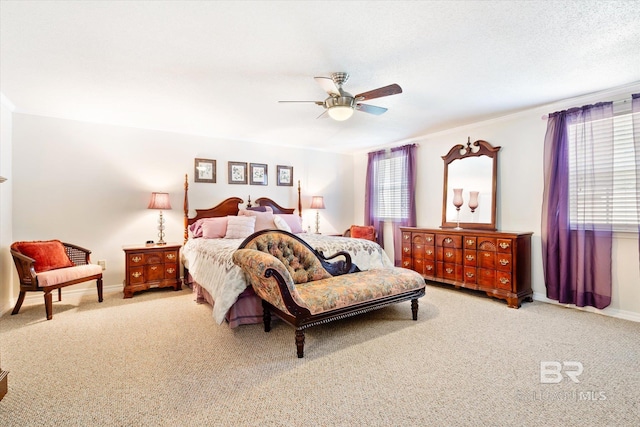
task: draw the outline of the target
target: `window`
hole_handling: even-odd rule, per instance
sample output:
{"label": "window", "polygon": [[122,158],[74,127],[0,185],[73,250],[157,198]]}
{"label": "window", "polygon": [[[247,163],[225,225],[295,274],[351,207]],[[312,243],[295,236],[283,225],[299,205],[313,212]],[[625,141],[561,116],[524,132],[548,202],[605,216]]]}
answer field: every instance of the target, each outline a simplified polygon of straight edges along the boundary
{"label": "window", "polygon": [[[573,125],[569,125],[569,188],[571,229],[578,224],[612,225],[614,231],[637,231],[638,223],[637,201],[638,193],[636,177],[637,166],[635,162],[633,134],[633,115],[627,111],[605,120],[593,121],[587,127]],[[604,164],[608,164],[613,157],[613,172]],[[593,141],[593,147],[584,147]],[[588,131],[589,138],[584,137]]]}
{"label": "window", "polygon": [[404,177],[406,174],[404,167],[406,160],[401,154],[390,153],[389,155],[377,162],[377,174],[378,192],[375,209],[376,217],[391,220],[399,220],[409,217],[409,189]]}

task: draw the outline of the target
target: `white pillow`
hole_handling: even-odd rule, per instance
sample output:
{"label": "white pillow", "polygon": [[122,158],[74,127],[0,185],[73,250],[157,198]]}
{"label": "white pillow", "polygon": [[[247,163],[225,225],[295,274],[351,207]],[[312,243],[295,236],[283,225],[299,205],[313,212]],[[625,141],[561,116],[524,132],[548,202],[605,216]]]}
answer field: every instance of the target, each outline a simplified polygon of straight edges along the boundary
{"label": "white pillow", "polygon": [[226,234],[224,238],[227,239],[243,239],[247,237],[253,233],[255,226],[256,218],[252,216],[227,216],[228,220]]}
{"label": "white pillow", "polygon": [[277,229],[285,231],[290,232],[292,231],[290,227],[285,220],[281,217],[277,215],[274,215],[274,222]]}

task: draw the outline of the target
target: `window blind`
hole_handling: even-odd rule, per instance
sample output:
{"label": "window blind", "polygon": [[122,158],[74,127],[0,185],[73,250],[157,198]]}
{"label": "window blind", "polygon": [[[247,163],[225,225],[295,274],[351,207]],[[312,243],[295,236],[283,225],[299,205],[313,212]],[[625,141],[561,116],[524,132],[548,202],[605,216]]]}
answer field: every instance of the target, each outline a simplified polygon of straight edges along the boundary
{"label": "window blind", "polygon": [[377,167],[377,173],[378,191],[376,207],[378,217],[390,220],[407,218],[409,215],[409,189],[405,179],[402,179],[406,173],[406,164],[407,160],[404,155],[399,154],[389,153],[390,154],[378,162]]}
{"label": "window blind", "polygon": [[[592,121],[587,126],[570,125],[568,129],[569,142],[569,194],[571,228],[576,228],[580,224],[587,224],[613,226],[614,231],[637,231],[638,222],[637,205],[638,190],[636,178],[637,166],[635,162],[633,132],[633,115],[629,113],[616,115],[611,119]],[[613,169],[609,166],[613,160]]]}

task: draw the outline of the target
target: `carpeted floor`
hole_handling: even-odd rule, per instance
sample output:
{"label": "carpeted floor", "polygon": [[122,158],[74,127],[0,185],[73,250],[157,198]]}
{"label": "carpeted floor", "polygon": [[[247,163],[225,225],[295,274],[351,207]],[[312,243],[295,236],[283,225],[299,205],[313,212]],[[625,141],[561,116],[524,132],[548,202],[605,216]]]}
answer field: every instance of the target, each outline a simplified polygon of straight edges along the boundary
{"label": "carpeted floor", "polygon": [[[420,300],[419,321],[412,322],[409,302],[356,317],[307,329],[304,359],[295,357],[294,328],[278,321],[268,335],[260,325],[248,325],[233,329],[213,323],[210,306],[195,304],[189,290],[180,291],[154,290],[124,300],[121,293],[105,294],[105,301],[98,305],[95,296],[63,296],[63,302],[54,302],[54,320],[45,321],[43,304],[24,305],[19,315],[0,318],[0,356],[3,370],[9,370],[9,392],[0,403],[0,426],[423,426],[636,426],[640,419],[640,324],[538,302],[524,304],[520,310],[509,309],[504,302],[475,293],[428,285],[426,297]],[[565,376],[561,383],[541,383],[540,364],[544,362],[580,362],[584,368],[576,383]]]}

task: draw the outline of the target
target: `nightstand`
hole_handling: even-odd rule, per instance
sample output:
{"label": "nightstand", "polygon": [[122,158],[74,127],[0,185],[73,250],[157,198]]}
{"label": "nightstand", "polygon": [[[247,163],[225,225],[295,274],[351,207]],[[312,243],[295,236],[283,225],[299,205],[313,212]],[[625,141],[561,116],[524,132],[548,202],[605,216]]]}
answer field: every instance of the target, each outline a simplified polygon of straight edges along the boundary
{"label": "nightstand", "polygon": [[126,267],[126,277],[124,283],[124,298],[131,298],[135,292],[146,290],[153,287],[173,287],[176,291],[181,289],[180,273],[179,268],[179,252],[182,244],[174,243],[168,243],[165,245],[154,245],[150,246],[142,245],[138,245],[122,246],[125,253]]}

